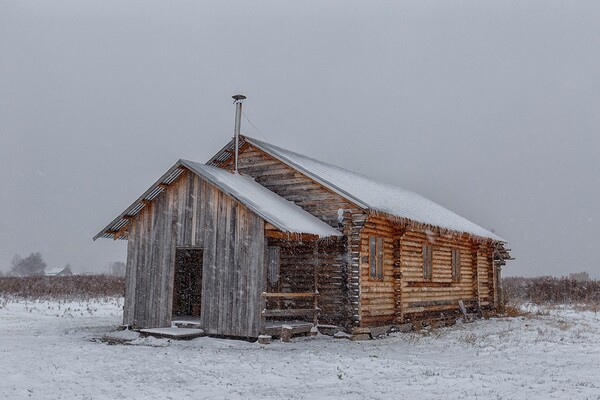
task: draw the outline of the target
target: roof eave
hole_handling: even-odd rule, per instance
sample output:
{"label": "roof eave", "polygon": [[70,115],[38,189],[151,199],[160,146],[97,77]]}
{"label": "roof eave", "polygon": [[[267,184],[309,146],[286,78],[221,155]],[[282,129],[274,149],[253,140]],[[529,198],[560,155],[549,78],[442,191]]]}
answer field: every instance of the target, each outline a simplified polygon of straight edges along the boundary
{"label": "roof eave", "polygon": [[[279,221],[263,213],[260,209],[250,202],[243,199],[243,195],[234,190],[221,182],[217,182],[213,177],[196,168],[187,160],[180,160],[183,166],[206,179],[221,190],[222,190],[229,195],[234,198],[248,208],[263,219],[271,224],[281,231],[288,234],[297,234],[295,233],[304,234],[310,234],[310,232],[295,232],[288,229]],[[335,235],[323,236],[326,237],[333,236]]]}
{"label": "roof eave", "polygon": [[440,229],[444,231],[453,233],[459,235],[468,235],[474,238],[485,240],[491,240],[492,242],[505,244],[508,242],[496,235],[490,232],[491,236],[486,236],[475,234],[471,232],[461,231],[437,225],[434,225],[413,219],[406,217],[399,216],[388,212],[383,211],[371,208],[369,210],[369,214],[382,215],[391,220],[397,220],[408,221],[421,226],[435,228]]}
{"label": "roof eave", "polygon": [[[279,221],[268,216],[250,202],[243,200],[243,196],[222,183],[218,182],[211,176],[198,169],[194,168],[193,164],[187,160],[180,159],[147,190],[124,211],[93,237],[94,241],[101,237],[109,237],[112,235],[113,239],[117,239],[114,234],[115,231],[113,227],[118,226],[119,230],[123,229],[128,225],[130,220],[142,210],[146,206],[147,202],[151,201],[164,191],[164,187],[158,190],[161,184],[170,184],[182,174],[184,168],[202,177],[218,188],[234,198],[255,213],[264,220],[270,223],[279,230],[287,234],[308,233],[310,232],[295,232],[288,229]],[[321,237],[339,236],[336,234],[325,236],[317,235]],[[175,173],[178,169],[182,170],[174,176]],[[147,198],[152,194],[152,198]],[[228,148],[225,145],[224,149]]]}
{"label": "roof eave", "polygon": [[144,207],[145,209],[146,202],[151,201],[159,195],[165,189],[157,190],[162,183],[167,185],[171,183],[180,176],[183,171],[176,173],[176,171],[182,167],[182,160],[178,160],[166,173],[161,176],[158,180],[124,211],[93,237],[94,241],[112,232],[111,228],[120,223],[123,225],[118,229],[122,229],[129,224],[129,220],[140,212]]}

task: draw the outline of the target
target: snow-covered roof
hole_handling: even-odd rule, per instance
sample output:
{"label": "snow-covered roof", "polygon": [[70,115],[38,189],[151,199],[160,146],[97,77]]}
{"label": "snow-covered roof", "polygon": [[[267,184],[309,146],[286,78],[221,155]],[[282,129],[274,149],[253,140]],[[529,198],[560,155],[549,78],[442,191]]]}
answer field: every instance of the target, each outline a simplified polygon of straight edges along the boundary
{"label": "snow-covered roof", "polygon": [[201,176],[231,196],[283,232],[288,233],[316,235],[320,237],[341,236],[340,232],[293,203],[281,197],[267,189],[249,177],[204,164],[186,160],[180,160],[174,165],[131,205],[96,235],[94,240],[100,237],[107,238],[126,239],[121,233],[133,217],[137,215],[145,206],[149,202],[153,201],[166,187],[177,179],[185,169]]}
{"label": "snow-covered roof", "polygon": [[68,267],[54,267],[56,268],[51,268],[44,271],[45,275],[49,276],[64,275],[68,275],[72,274],[71,269]]}
{"label": "snow-covered roof", "polygon": [[477,236],[504,242],[502,238],[436,203],[408,190],[403,189],[322,161],[299,154],[250,137],[245,136],[246,141],[320,183],[359,206],[425,224],[443,228],[453,231],[467,233]]}
{"label": "snow-covered roof", "polygon": [[57,267],[55,268],[47,269],[44,271],[46,275],[56,275],[62,272],[65,268],[63,267]]}
{"label": "snow-covered roof", "polygon": [[206,179],[239,201],[258,215],[282,231],[289,233],[304,233],[317,235],[320,237],[341,236],[341,233],[293,203],[283,198],[256,182],[250,177],[230,172],[226,170],[187,160],[181,160],[182,165]]}

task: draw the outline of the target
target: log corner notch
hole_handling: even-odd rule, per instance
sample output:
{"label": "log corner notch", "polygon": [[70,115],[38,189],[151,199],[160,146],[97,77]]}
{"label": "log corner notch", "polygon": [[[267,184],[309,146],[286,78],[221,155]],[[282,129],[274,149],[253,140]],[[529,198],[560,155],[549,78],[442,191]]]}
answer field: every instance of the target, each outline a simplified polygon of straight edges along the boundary
{"label": "log corner notch", "polygon": [[503,314],[505,313],[505,295],[502,282],[502,268],[508,260],[514,260],[514,257],[510,256],[511,249],[506,249],[503,243],[496,243],[492,254],[494,278],[495,287],[494,300],[495,307],[498,313]]}

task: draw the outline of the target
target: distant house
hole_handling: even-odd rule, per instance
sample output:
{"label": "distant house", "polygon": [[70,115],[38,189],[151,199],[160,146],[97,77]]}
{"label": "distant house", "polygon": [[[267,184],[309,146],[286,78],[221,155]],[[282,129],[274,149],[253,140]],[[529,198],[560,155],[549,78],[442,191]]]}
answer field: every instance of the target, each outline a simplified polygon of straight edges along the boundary
{"label": "distant house", "polygon": [[273,321],[296,319],[340,326],[351,333],[363,333],[393,325],[454,317],[460,314],[459,300],[472,312],[497,310],[501,301],[500,285],[501,267],[510,256],[503,239],[420,195],[247,136],[240,136],[238,173],[234,172],[235,141],[231,141],[205,164],[180,159],[129,207],[98,233],[96,238],[128,239],[124,324],[140,327],[165,327],[178,317],[195,317],[209,334],[256,338]]}
{"label": "distant house", "polygon": [[582,272],[578,273],[573,273],[569,274],[569,279],[574,280],[580,282],[586,282],[591,280],[589,274],[586,272]]}
{"label": "distant house", "polygon": [[72,276],[73,274],[69,265],[65,266],[66,267],[53,268],[45,271],[45,275],[48,276]]}

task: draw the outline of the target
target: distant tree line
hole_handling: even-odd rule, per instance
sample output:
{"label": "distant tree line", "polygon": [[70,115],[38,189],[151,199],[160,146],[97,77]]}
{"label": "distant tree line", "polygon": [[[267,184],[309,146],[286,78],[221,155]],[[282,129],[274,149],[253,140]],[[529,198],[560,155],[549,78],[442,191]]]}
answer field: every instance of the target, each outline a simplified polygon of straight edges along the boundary
{"label": "distant tree line", "polygon": [[[30,255],[24,258],[17,254],[13,259],[11,263],[11,270],[5,275],[14,277],[26,277],[50,275],[60,275],[64,276],[73,274],[70,264],[67,263],[64,267],[47,270],[47,265],[40,252],[32,252]],[[125,277],[126,265],[124,262],[113,262],[109,264],[109,274],[114,276]],[[0,277],[4,275],[0,270]]]}
{"label": "distant tree line", "polygon": [[42,298],[64,299],[67,298],[78,298],[119,297],[124,296],[125,284],[124,278],[105,275],[75,275],[71,276],[41,276],[19,277],[0,277],[0,296],[4,295],[35,299]]}
{"label": "distant tree line", "polygon": [[574,304],[578,303],[587,304],[600,304],[600,281],[591,279],[583,280],[580,276],[559,278],[546,276],[546,277],[525,278],[523,277],[509,277],[503,278],[503,286],[505,299],[505,303],[510,304],[514,304],[526,302],[537,304]]}
{"label": "distant tree line", "polygon": [[47,266],[39,252],[32,253],[25,258],[21,258],[18,254],[13,258],[12,262],[11,275],[16,276],[22,277],[29,276],[40,276],[45,274],[45,270]]}

